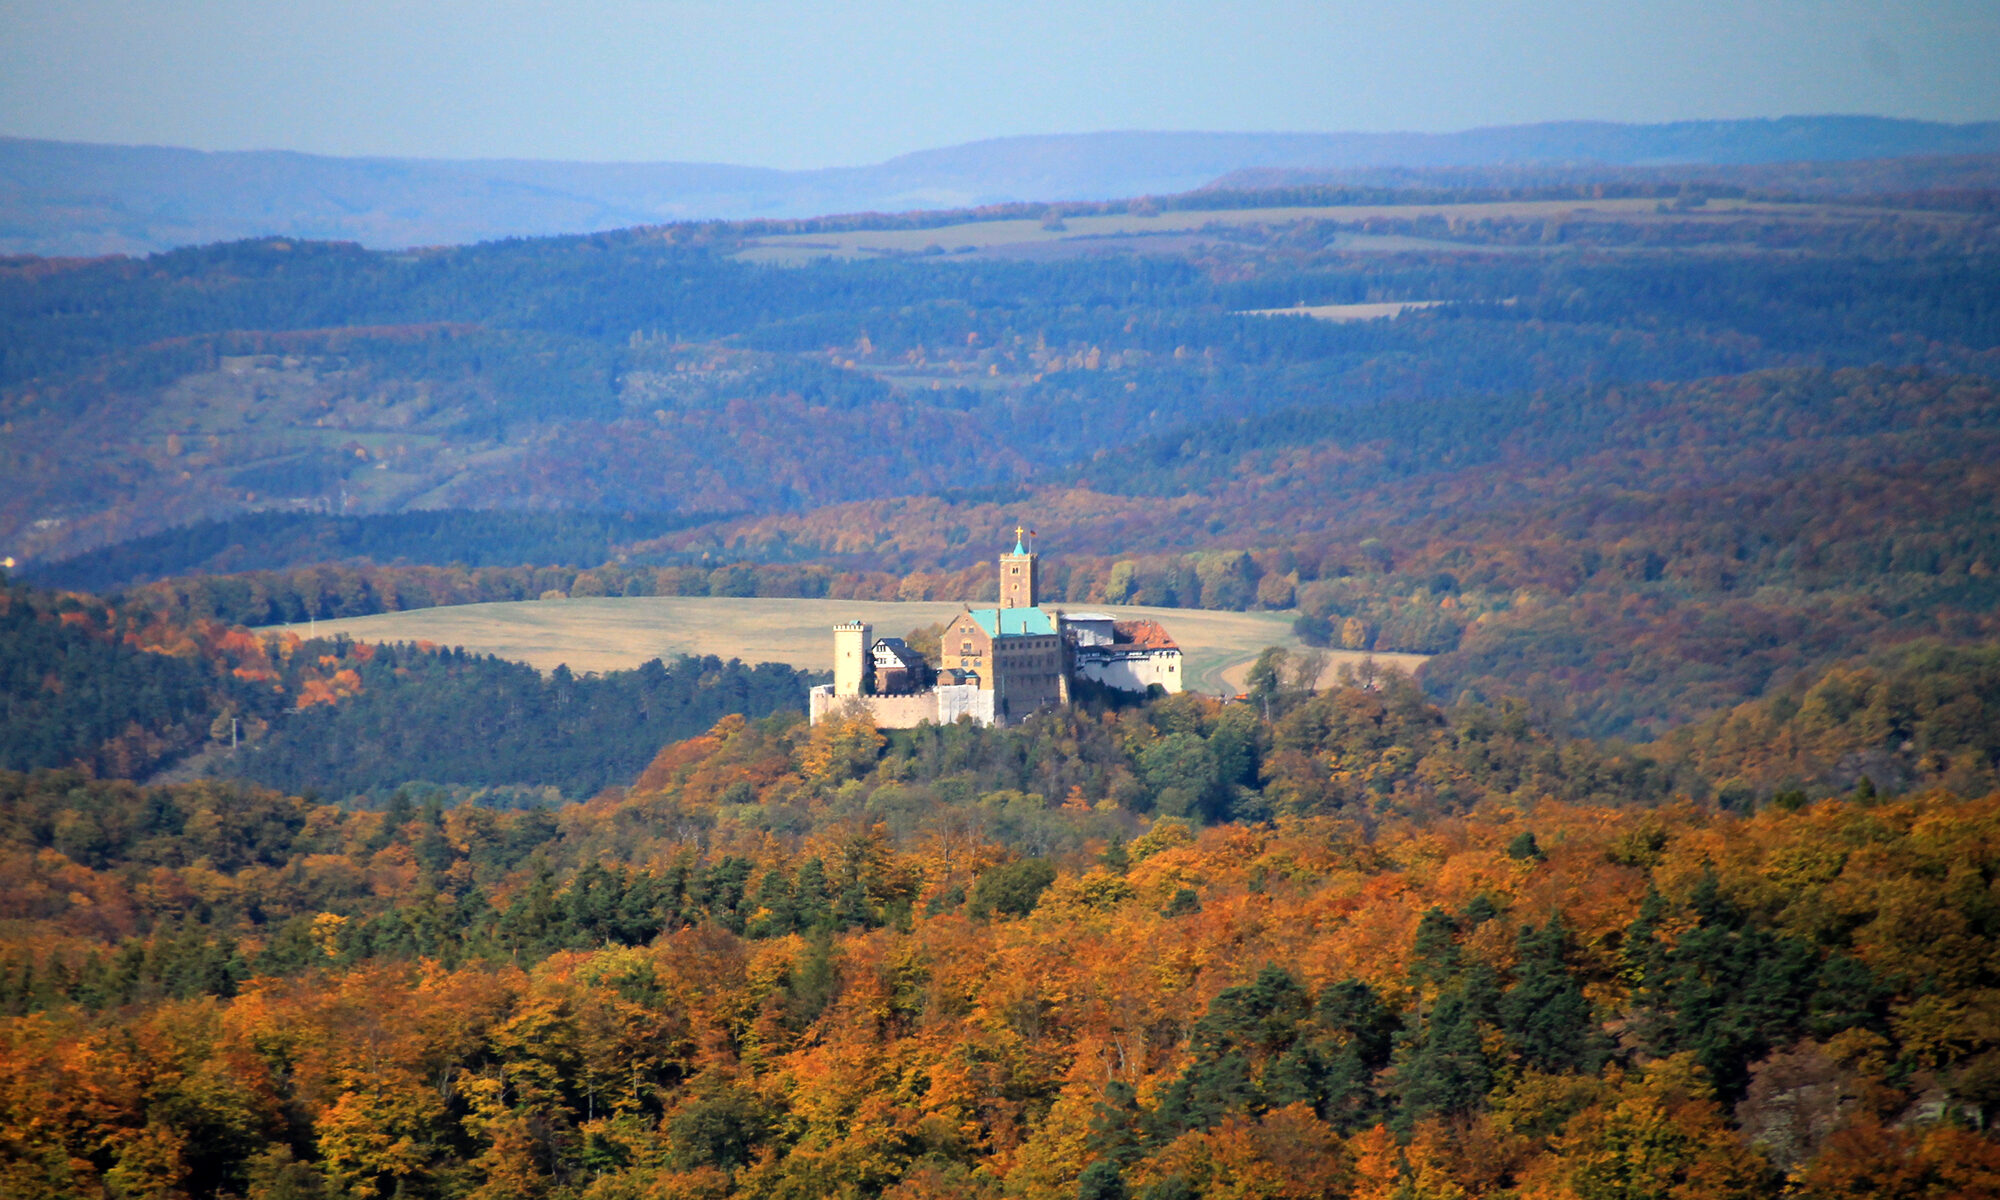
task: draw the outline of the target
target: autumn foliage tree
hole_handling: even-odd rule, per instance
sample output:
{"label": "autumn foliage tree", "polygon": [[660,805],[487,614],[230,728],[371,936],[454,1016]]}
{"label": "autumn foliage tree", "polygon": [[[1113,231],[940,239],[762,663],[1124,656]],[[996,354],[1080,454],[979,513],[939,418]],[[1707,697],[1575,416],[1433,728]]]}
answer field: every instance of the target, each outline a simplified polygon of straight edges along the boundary
{"label": "autumn foliage tree", "polygon": [[[68,772],[0,776],[7,940],[0,952],[0,1176],[10,1194],[716,1196],[1814,1196],[1978,1194],[1993,1166],[1992,919],[1980,881],[2000,872],[2000,798],[1925,790],[1744,806],[1699,802],[1682,788],[1696,766],[1549,735],[1520,710],[1433,706],[1409,682],[1391,676],[1296,699],[1274,714],[1189,697],[1039,718],[1015,729],[876,730],[864,719],[731,718],[662,751],[632,785],[552,813],[402,801],[363,812],[218,782],[145,787]],[[1188,764],[1230,796],[1230,812],[1176,811]]]}

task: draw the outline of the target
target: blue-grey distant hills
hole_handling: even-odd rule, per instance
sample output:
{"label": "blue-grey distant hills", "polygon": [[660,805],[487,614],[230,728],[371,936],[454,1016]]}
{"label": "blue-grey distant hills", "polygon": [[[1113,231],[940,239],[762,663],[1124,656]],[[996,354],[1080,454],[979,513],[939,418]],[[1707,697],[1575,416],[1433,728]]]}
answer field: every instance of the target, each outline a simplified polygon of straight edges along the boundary
{"label": "blue-grey distant hills", "polygon": [[1454,167],[1734,165],[2000,153],[2000,122],[1949,124],[1883,118],[1822,116],[1644,125],[1572,122],[1478,129],[1448,134],[1119,132],[1002,138],[913,153],[870,166],[797,171],[711,164],[341,158],[278,151],[224,152],[0,139],[0,253],[51,255],[142,254],[181,245],[269,235],[352,241],[383,249],[579,232],[692,219],[786,218],[850,212],[953,208],[1003,202],[1103,199],[1187,191],[1232,173]]}

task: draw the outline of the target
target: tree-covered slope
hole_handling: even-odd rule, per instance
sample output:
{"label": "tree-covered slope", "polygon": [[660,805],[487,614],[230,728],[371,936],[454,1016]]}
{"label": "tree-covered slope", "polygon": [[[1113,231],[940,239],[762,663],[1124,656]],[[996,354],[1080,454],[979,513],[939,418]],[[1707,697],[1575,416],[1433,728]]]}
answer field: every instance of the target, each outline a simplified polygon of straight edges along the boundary
{"label": "tree-covered slope", "polygon": [[493,796],[580,798],[633,779],[663,743],[695,734],[729,713],[757,717],[804,710],[806,689],[819,679],[786,666],[691,658],[580,678],[561,668],[546,680],[531,667],[433,646],[380,646],[286,634],[257,634],[210,619],[179,619],[143,602],[116,603],[11,583],[0,597],[0,770],[77,767],[101,776],[143,778],[193,757],[192,769],[266,781],[336,799],[389,794],[405,783],[420,782]]}
{"label": "tree-covered slope", "polygon": [[704,730],[729,713],[760,717],[780,712],[804,712],[806,689],[823,678],[770,662],[753,667],[712,657],[649,662],[634,670],[578,677],[562,666],[546,679],[528,665],[426,647],[358,647],[354,695],[299,712],[254,744],[210,765],[218,774],[333,798],[390,794],[407,783],[579,798],[632,781],[663,744]]}
{"label": "tree-covered slope", "polygon": [[[22,1197],[114,1194],[146,1187],[205,1196],[339,1193],[605,1195],[1099,1196],[1594,1195],[1609,1188],[1700,1197],[1842,1197],[1984,1195],[1996,1180],[1993,907],[1983,882],[2000,870],[1995,801],[1943,791],[1777,794],[1718,811],[1710,767],[1554,738],[1517,708],[1437,708],[1394,677],[1375,689],[1284,690],[1232,707],[1185,696],[1115,712],[1054,715],[1008,731],[965,726],[884,737],[863,721],[727,720],[659,755],[633,786],[552,815],[398,799],[381,812],[343,811],[235,784],[142,788],[67,772],[0,774],[0,859],[12,873],[0,975],[0,1179]],[[1951,755],[1978,745],[1938,725],[1930,745]]]}
{"label": "tree-covered slope", "polygon": [[225,710],[264,711],[275,704],[271,688],[234,672],[243,647],[218,628],[175,626],[145,608],[117,610],[84,597],[58,595],[8,582],[0,575],[0,768],[16,770],[77,764],[104,775],[141,775],[207,741],[213,719]]}
{"label": "tree-covered slope", "polygon": [[[1145,232],[1145,205],[1096,205],[1133,230],[1057,256],[900,252],[782,267],[755,260],[789,225],[698,225],[386,255],[343,245],[262,240],[93,262],[12,261],[0,275],[0,416],[11,431],[0,463],[18,486],[0,501],[0,534],[14,558],[47,560],[180,524],[266,509],[366,514],[439,507],[765,513],[1065,476],[1082,461],[1129,493],[1168,486],[1152,460],[1214,422],[1273,414],[1311,430],[1368,401],[1458,400],[1538,389],[1698,377],[1778,366],[1914,365],[1984,374],[1999,343],[1991,218],[1976,212],[1732,201],[1681,207],[1570,188],[1563,200],[1499,201],[1473,191],[1357,197],[1334,189],[1269,198],[1216,194],[1211,224],[1160,239]],[[1389,320],[1339,322],[1245,315],[1258,310],[1382,301],[1449,302]],[[879,220],[884,238],[907,235],[922,216]]]}

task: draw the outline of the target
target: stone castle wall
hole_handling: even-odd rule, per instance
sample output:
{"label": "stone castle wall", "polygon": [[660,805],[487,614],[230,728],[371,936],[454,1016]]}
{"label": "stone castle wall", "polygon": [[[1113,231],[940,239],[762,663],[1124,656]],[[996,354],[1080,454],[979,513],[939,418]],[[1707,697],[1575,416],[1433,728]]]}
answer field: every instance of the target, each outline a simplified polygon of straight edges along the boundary
{"label": "stone castle wall", "polygon": [[818,723],[839,709],[854,706],[868,712],[878,728],[893,729],[912,728],[922,723],[950,724],[963,715],[983,724],[992,724],[994,719],[993,693],[972,685],[947,686],[908,695],[837,696],[832,685],[821,685],[809,691],[809,715],[812,723]]}

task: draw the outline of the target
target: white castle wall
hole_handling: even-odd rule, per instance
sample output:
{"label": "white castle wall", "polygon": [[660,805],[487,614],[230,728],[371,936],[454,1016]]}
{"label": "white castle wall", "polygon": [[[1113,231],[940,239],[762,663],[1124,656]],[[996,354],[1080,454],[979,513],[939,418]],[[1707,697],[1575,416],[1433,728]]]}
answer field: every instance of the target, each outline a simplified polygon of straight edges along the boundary
{"label": "white castle wall", "polygon": [[1181,651],[1177,650],[1124,651],[1107,656],[1092,654],[1078,654],[1074,672],[1079,676],[1119,690],[1143,692],[1153,683],[1159,683],[1169,694],[1183,691]]}
{"label": "white castle wall", "polygon": [[936,697],[936,721],[940,724],[951,724],[960,716],[969,716],[982,725],[994,724],[994,692],[982,689],[975,684],[938,687],[933,693]]}
{"label": "white castle wall", "polygon": [[994,723],[994,694],[975,685],[947,686],[916,694],[885,696],[840,696],[830,684],[809,689],[809,716],[811,723],[817,724],[836,711],[851,706],[867,711],[877,727],[891,729],[912,728],[926,721],[948,725],[963,715],[988,726]]}

